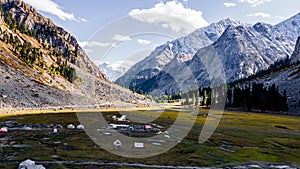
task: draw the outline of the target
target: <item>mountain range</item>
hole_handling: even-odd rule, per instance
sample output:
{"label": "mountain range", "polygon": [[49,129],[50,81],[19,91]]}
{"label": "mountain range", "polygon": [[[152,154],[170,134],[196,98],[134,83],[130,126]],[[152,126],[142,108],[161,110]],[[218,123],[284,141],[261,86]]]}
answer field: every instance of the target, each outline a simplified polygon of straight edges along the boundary
{"label": "mountain range", "polygon": [[115,82],[127,86],[135,87],[138,84],[134,84],[137,82],[140,84],[145,81],[145,80],[157,75],[164,67],[166,65],[172,61],[175,61],[180,63],[185,62],[191,60],[198,50],[202,48],[211,44],[219,38],[226,28],[230,25],[236,26],[241,24],[241,22],[230,19],[224,19],[217,23],[214,23],[204,28],[199,29],[188,35],[172,41],[162,45],[158,47],[147,57],[133,66],[121,77]]}
{"label": "mountain range", "polygon": [[300,13],[291,18],[273,26],[265,23],[260,22],[252,26],[235,21],[230,19],[226,19],[204,28],[199,29],[189,35],[167,43],[156,48],[150,55],[135,65],[123,76],[116,81],[117,83],[128,86],[133,89],[156,95],[169,94],[179,92],[178,84],[180,80],[182,90],[188,90],[187,75],[186,69],[192,72],[193,77],[200,86],[209,86],[208,74],[200,58],[205,58],[214,53],[216,54],[222,64],[226,77],[226,82],[231,82],[248,76],[254,74],[259,71],[267,68],[276,61],[291,56],[298,36],[299,36],[300,24],[299,20]]}
{"label": "mountain range", "polygon": [[193,87],[207,87],[220,75],[224,74],[225,78],[218,79],[228,83],[248,77],[268,68],[275,62],[282,60],[289,60],[291,66],[269,74],[262,78],[259,78],[246,83],[262,83],[267,87],[275,84],[282,95],[286,94],[289,110],[294,114],[300,114],[299,110],[300,106],[299,84],[300,80],[299,71],[300,50],[298,37],[300,36],[300,12],[294,16],[276,25],[272,25],[260,22],[253,25],[245,24],[230,19],[226,19],[204,28],[199,29],[189,35],[167,43],[158,47],[147,57],[132,67],[123,77],[119,78],[116,82],[138,91],[156,96],[168,95],[193,90]]}

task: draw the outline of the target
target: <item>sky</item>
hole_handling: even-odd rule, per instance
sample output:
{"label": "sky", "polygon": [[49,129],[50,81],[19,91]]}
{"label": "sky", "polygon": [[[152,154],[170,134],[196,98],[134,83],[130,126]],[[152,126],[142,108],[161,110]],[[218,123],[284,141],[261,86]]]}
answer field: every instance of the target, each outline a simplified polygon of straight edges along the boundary
{"label": "sky", "polygon": [[[129,62],[136,62],[148,55],[157,46],[175,38],[186,35],[194,30],[226,18],[234,19],[246,23],[253,24],[260,21],[272,24],[276,24],[300,12],[299,0],[199,0],[23,0],[27,3],[33,6],[41,13],[52,20],[58,25],[62,27],[75,36],[91,58],[97,64],[104,62],[115,62],[119,61],[130,60]],[[138,53],[144,55],[139,58],[129,56],[134,56]]]}

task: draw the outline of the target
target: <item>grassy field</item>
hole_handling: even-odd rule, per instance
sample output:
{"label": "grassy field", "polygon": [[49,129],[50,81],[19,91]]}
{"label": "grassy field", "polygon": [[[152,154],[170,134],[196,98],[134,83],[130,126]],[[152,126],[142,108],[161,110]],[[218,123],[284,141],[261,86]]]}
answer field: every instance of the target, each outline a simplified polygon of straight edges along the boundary
{"label": "grassy field", "polygon": [[[20,148],[9,146],[1,148],[1,161],[0,168],[16,168],[17,164],[12,162],[18,162],[29,158],[38,161],[86,161],[109,162],[119,162],[163,165],[198,166],[214,166],[235,165],[254,162],[265,163],[280,163],[300,166],[300,117],[250,113],[240,112],[224,112],[220,123],[217,129],[211,138],[201,145],[198,142],[199,135],[207,117],[204,115],[197,116],[197,120],[192,129],[186,138],[174,148],[163,154],[143,159],[136,159],[126,158],[114,155],[104,150],[96,144],[82,131],[63,129],[56,135],[49,134],[50,130],[34,131],[27,131],[13,130],[8,133],[1,133],[0,138],[9,137],[9,139],[22,145],[28,145],[31,147],[24,147]],[[79,124],[76,113],[57,113],[55,114],[39,114],[16,116],[8,116],[0,118],[0,122],[12,120],[24,124],[60,124],[65,127],[71,123],[75,125]],[[166,110],[155,122],[160,125],[164,125],[172,123],[179,114],[172,110]],[[46,168],[91,168],[88,166],[73,166],[69,165],[65,166],[56,164],[46,164]],[[150,118],[154,118],[152,113],[147,111],[130,111],[129,114],[146,116]],[[191,113],[185,113],[185,117],[181,120],[188,123],[191,118]],[[113,110],[105,114],[115,114]],[[6,160],[11,163],[5,164]],[[54,153],[58,157],[53,157]]]}

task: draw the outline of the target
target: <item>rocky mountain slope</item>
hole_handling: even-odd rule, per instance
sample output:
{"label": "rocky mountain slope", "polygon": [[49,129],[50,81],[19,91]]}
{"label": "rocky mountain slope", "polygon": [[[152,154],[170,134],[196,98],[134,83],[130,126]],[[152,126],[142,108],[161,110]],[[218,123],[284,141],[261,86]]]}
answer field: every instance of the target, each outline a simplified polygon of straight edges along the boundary
{"label": "rocky mountain slope", "polygon": [[142,83],[146,80],[158,74],[162,70],[164,66],[171,62],[182,63],[191,60],[198,50],[202,48],[211,44],[217,40],[229,25],[237,26],[242,24],[240,22],[230,19],[224,19],[217,23],[214,23],[204,28],[201,28],[188,35],[162,45],[158,47],[147,57],[143,60],[139,62],[132,67],[126,72],[124,76],[120,77],[116,82],[123,85],[130,86],[134,84],[134,86]]}
{"label": "rocky mountain slope", "polygon": [[78,44],[77,40],[69,33],[62,28],[58,27],[49,19],[44,17],[35,11],[36,10],[23,2],[19,0],[0,0],[2,7],[4,15],[9,15],[17,22],[12,24],[20,23],[19,25],[19,29],[24,29],[21,31],[27,35],[31,35],[46,49],[55,51],[58,54],[60,54],[69,61],[73,63],[81,69],[96,75],[103,78],[103,76],[96,66],[92,63],[86,54],[83,50]]}
{"label": "rocky mountain slope", "polygon": [[86,107],[84,106],[110,105],[118,102],[135,103],[142,102],[144,97],[133,93],[126,89],[122,88],[107,81],[96,65],[91,61],[79,45],[76,39],[62,28],[58,27],[50,20],[37,13],[35,9],[19,0],[0,0],[1,4],[0,13],[0,75],[0,105],[2,109],[7,108],[43,108],[57,106]]}

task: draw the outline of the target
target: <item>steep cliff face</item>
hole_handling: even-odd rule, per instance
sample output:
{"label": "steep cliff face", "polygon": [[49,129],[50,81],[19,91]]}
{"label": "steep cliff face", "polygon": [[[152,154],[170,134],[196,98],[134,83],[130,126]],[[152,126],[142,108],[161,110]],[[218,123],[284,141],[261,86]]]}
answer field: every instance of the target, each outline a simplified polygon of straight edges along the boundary
{"label": "steep cliff face", "polygon": [[114,103],[138,103],[144,100],[143,96],[138,95],[107,81],[101,71],[97,68],[78,44],[77,40],[69,33],[62,28],[58,27],[50,20],[37,13],[33,8],[18,0],[0,0],[1,4],[0,25],[0,108],[45,108],[55,106],[66,106],[79,107],[103,105],[114,105]]}

